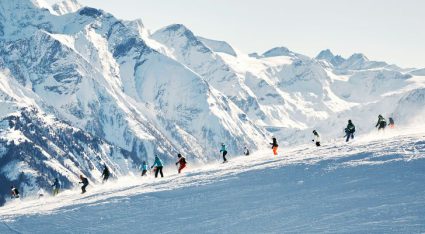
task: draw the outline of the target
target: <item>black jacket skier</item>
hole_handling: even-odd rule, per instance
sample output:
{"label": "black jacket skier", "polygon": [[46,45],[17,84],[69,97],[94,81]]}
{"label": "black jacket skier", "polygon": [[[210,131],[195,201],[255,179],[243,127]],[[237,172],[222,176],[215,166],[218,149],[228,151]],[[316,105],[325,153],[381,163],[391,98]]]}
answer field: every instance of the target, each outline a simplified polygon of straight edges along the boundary
{"label": "black jacket skier", "polygon": [[346,142],[348,142],[350,138],[352,139],[354,138],[355,126],[350,119],[349,121],[348,119],[348,124],[346,128],[345,127],[346,138]]}
{"label": "black jacket skier", "polygon": [[375,127],[378,127],[378,130],[385,129],[385,128],[387,124],[386,120],[385,120],[381,114],[380,116],[379,114],[377,123]]}
{"label": "black jacket skier", "polygon": [[19,198],[19,193],[18,189],[14,186],[11,186],[11,198]]}
{"label": "black jacket skier", "polygon": [[53,189],[53,196],[55,196],[59,193],[60,185],[58,178],[55,178],[55,179],[52,185]]}
{"label": "black jacket skier", "polygon": [[102,174],[103,180],[103,182],[106,182],[108,179],[110,175],[110,172],[107,166],[105,165],[104,164],[104,169]]}
{"label": "black jacket skier", "polygon": [[321,145],[320,142],[320,137],[317,131],[315,130],[313,130],[314,138],[312,141],[315,142],[316,146],[320,146]]}
{"label": "black jacket skier", "polygon": [[277,153],[278,147],[277,141],[275,137],[272,138],[272,143],[269,144],[272,145],[273,154],[275,155],[279,154]]}
{"label": "black jacket skier", "polygon": [[249,156],[250,153],[248,148],[245,146],[244,149],[244,154],[245,156]]}
{"label": "black jacket skier", "polygon": [[82,188],[81,186],[82,192],[83,195],[86,191],[86,187],[88,186],[89,182],[87,178],[82,175],[80,175],[80,180],[82,180],[78,183],[83,184]]}

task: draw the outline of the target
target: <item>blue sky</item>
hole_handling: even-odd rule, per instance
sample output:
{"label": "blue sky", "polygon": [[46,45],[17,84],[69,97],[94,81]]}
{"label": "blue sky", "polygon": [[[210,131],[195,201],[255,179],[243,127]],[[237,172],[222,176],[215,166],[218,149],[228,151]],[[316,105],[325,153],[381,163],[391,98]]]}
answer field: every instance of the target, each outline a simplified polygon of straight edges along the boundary
{"label": "blue sky", "polygon": [[273,47],[280,46],[285,46],[294,51],[314,57],[320,50],[328,48],[337,54],[348,56],[355,52],[361,52],[371,59],[376,60],[382,60],[405,67],[425,67],[425,1],[419,0],[298,0],[176,0],[80,0],[81,4],[103,9],[122,19],[132,19],[141,18],[147,28],[153,31],[164,26],[175,23],[182,23],[191,29],[195,34],[214,39],[225,40],[244,52],[257,52],[261,53]]}

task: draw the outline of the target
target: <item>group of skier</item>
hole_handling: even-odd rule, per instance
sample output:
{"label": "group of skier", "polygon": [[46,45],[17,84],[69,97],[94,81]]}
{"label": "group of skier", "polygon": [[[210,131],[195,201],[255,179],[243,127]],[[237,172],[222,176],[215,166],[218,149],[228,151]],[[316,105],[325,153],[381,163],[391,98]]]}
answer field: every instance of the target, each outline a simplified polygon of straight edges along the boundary
{"label": "group of skier", "polygon": [[[156,179],[160,175],[164,178],[163,169],[164,165],[162,160],[156,154],[153,165],[150,168],[151,170],[152,168]],[[346,142],[354,138],[354,134],[356,130],[355,126],[351,120],[348,120],[348,123],[345,129],[344,128]],[[177,162],[175,163],[178,167],[177,172],[178,170],[179,175],[185,167],[186,169],[187,162],[185,156],[184,158],[179,152],[177,155]],[[377,123],[375,126],[380,131],[386,128],[387,124],[385,118],[379,114]],[[82,184],[81,190],[83,195],[86,191],[86,188],[89,184],[89,180],[81,174],[79,184]],[[52,184],[53,191],[52,193],[54,197],[59,193],[60,185],[58,178],[55,178]],[[107,182],[111,174],[108,168],[105,163],[102,175],[102,183]],[[224,163],[228,162],[226,155],[228,154],[226,145],[223,142],[221,145],[220,152]],[[319,133],[315,130],[313,130],[313,141],[317,147],[321,146],[321,139]],[[270,144],[274,155],[278,155],[278,148],[279,146],[275,137],[272,137],[272,141]],[[143,161],[139,168],[141,171],[141,176],[147,176],[147,174],[149,167],[146,161]],[[11,186],[11,198],[18,198],[20,197],[18,189],[14,186]],[[394,120],[390,116],[388,125],[390,128],[394,128]],[[249,150],[246,145],[244,148],[244,155],[248,156],[250,154]]]}

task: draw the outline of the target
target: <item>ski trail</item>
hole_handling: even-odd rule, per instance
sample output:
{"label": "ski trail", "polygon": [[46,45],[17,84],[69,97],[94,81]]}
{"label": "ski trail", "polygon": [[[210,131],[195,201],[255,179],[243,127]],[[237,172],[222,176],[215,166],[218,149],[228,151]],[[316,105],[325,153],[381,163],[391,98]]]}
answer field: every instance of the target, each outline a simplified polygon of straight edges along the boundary
{"label": "ski trail", "polygon": [[400,137],[395,137],[384,140],[375,140],[366,144],[360,140],[349,145],[344,143],[329,145],[324,144],[320,149],[310,145],[304,145],[286,149],[281,148],[278,156],[272,155],[272,150],[264,150],[253,153],[249,156],[229,157],[230,162],[225,164],[213,163],[201,166],[188,166],[182,175],[178,175],[175,168],[170,166],[164,170],[165,178],[158,178],[134,176],[126,176],[104,184],[89,185],[87,193],[83,195],[79,194],[79,188],[62,191],[57,197],[47,197],[39,199],[31,198],[26,198],[19,202],[10,202],[0,208],[0,220],[12,221],[17,217],[24,215],[49,215],[79,209],[83,207],[107,203],[123,201],[134,195],[144,194],[148,196],[155,196],[156,192],[172,190],[189,187],[197,187],[237,178],[238,174],[250,171],[259,171],[284,167],[290,165],[304,164],[308,172],[308,165],[313,165],[325,161],[331,162],[326,170],[333,170],[340,167],[353,167],[361,165],[375,165],[397,160],[411,160],[425,157],[425,142],[422,134]]}

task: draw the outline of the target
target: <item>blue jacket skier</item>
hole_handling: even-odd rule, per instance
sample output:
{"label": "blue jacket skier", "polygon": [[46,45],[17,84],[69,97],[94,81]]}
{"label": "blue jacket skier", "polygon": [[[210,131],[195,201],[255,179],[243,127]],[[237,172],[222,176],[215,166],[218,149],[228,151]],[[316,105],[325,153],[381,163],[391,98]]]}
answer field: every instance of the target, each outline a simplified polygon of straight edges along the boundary
{"label": "blue jacket skier", "polygon": [[148,167],[148,163],[147,165],[146,161],[143,161],[139,168],[142,172],[141,176],[145,176],[147,175]]}
{"label": "blue jacket skier", "polygon": [[223,163],[227,162],[227,161],[226,157],[227,153],[226,145],[223,143],[222,142],[220,152],[222,153],[223,161]]}
{"label": "blue jacket skier", "polygon": [[161,177],[165,177],[163,175],[163,163],[161,159],[160,159],[156,154],[154,163],[151,168],[156,167],[155,174],[155,178],[159,177],[158,176],[158,172],[161,176]]}

